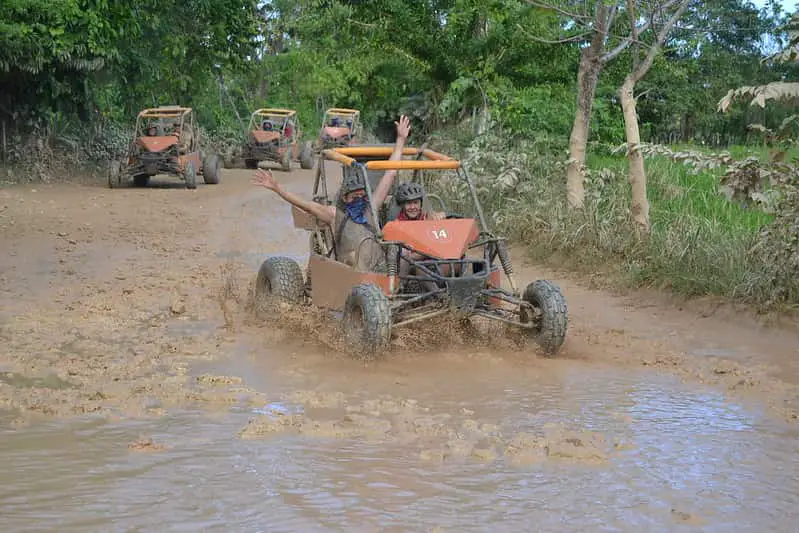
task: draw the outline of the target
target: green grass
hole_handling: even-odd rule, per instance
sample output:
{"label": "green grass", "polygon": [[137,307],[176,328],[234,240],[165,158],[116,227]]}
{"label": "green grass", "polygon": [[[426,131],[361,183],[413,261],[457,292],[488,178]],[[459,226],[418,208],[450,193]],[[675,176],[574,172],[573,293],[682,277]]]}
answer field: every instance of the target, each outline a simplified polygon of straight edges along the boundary
{"label": "green grass", "polygon": [[[521,187],[509,194],[488,189],[480,192],[487,216],[497,215],[498,230],[515,241],[526,244],[534,258],[547,264],[564,267],[628,286],[663,288],[688,297],[716,295],[758,305],[764,308],[774,306],[776,288],[770,275],[769,257],[750,251],[758,242],[758,231],[773,220],[772,216],[752,207],[747,208],[727,200],[719,191],[720,170],[693,174],[687,166],[660,156],[646,159],[651,231],[648,240],[640,241],[633,234],[630,212],[630,189],[627,179],[627,161],[623,156],[592,154],[587,163],[592,172],[586,185],[586,204],[582,212],[567,209],[565,198],[565,170],[561,156],[532,151],[527,154]],[[765,156],[765,150],[736,148],[730,151],[740,158],[751,154]],[[490,169],[481,169],[486,176]]]}
{"label": "green grass", "polygon": [[[748,209],[727,200],[719,191],[719,173],[700,172],[694,175],[687,166],[659,157],[646,160],[651,222],[654,224],[667,224],[678,222],[686,217],[696,218],[719,226],[733,233],[758,230],[762,225],[771,221],[772,217],[758,210]],[[601,156],[590,158],[588,162],[590,168],[611,168],[622,174],[626,174],[627,160],[618,157]]]}

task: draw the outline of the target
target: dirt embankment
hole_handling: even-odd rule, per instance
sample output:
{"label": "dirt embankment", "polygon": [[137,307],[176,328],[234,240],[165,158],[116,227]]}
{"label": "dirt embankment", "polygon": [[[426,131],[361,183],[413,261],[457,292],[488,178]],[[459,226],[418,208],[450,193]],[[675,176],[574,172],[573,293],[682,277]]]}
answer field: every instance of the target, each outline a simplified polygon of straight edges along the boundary
{"label": "dirt embankment", "polygon": [[[320,349],[335,347],[335,329],[320,312],[292,310],[273,324],[254,323],[247,309],[247,291],[264,254],[283,253],[301,258],[308,240],[291,228],[288,208],[268,191],[253,191],[247,171],[225,171],[222,184],[186,191],[174,180],[153,188],[109,190],[99,186],[22,186],[0,190],[0,340],[0,401],[18,425],[38,416],[60,416],[95,412],[110,416],[159,416],[174,406],[199,405],[224,407],[242,400],[263,406],[264,395],[233,376],[229,379],[193,375],[194,363],[229,358],[243,336],[268,336],[277,345],[299,332]],[[517,252],[518,278],[548,277],[561,285],[569,302],[570,332],[559,360],[585,365],[587,372],[596,365],[612,365],[621,372],[633,367],[674,374],[688,382],[709,384],[735,396],[765,403],[785,419],[796,420],[799,377],[799,334],[791,330],[758,326],[748,319],[679,308],[656,296],[616,296],[586,288],[563,274],[542,271],[524,263]],[[398,334],[392,357],[473,348],[477,340],[456,329],[422,327]],[[495,336],[487,346],[506,362],[542,360]],[[312,173],[295,169],[290,176],[278,176],[294,190],[305,193]],[[274,431],[274,423],[261,421],[245,430],[248,435]],[[308,428],[301,420],[284,419],[285,428]],[[390,423],[376,421],[375,432],[390,433]],[[513,449],[510,442],[493,442],[494,448]]]}

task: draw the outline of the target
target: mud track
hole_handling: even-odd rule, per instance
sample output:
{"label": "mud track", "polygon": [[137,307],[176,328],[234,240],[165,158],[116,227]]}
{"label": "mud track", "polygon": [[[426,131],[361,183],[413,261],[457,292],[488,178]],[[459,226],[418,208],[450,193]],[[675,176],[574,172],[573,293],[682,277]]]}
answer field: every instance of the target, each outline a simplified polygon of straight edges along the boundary
{"label": "mud track", "polygon": [[[761,326],[748,316],[699,302],[684,307],[654,293],[619,296],[590,289],[567,275],[528,265],[519,249],[514,254],[520,281],[549,278],[561,286],[569,302],[570,331],[559,357],[546,359],[531,345],[506,340],[479,323],[469,332],[441,321],[400,332],[384,359],[368,363],[356,361],[338,348],[336,323],[317,310],[287,309],[257,320],[249,310],[249,292],[258,266],[268,254],[291,255],[303,263],[307,258],[307,234],[292,228],[289,208],[270,192],[250,186],[248,170],[224,170],[221,184],[189,191],[167,178],[146,188],[110,190],[100,185],[25,185],[0,190],[0,426],[21,438],[54,422],[147,423],[145,433],[157,432],[159,421],[199,411],[207,428],[215,419],[228,437],[254,442],[284,436],[376,443],[420,464],[457,460],[478,463],[538,464],[565,459],[587,464],[607,464],[635,442],[634,421],[680,418],[657,407],[628,410],[635,394],[664,392],[705,407],[689,411],[696,429],[714,425],[723,418],[719,405],[732,405],[792,433],[799,413],[799,334],[796,329]],[[125,441],[129,451],[165,452],[199,443],[183,433],[165,432],[173,442],[155,442],[146,434]],[[313,173],[296,168],[289,174],[276,170],[277,178],[294,192],[309,193]],[[698,521],[694,511],[676,508],[648,521],[649,525]],[[440,524],[443,530],[465,530],[477,523],[453,519]],[[679,438],[659,434],[655,423],[640,440]],[[326,523],[301,514],[291,527]],[[577,414],[598,409],[596,427]],[[431,525],[430,514],[419,510],[419,524]],[[226,419],[231,412],[244,413],[246,421]],[[795,444],[785,444],[788,458],[796,451]],[[0,450],[11,461],[15,447]]]}

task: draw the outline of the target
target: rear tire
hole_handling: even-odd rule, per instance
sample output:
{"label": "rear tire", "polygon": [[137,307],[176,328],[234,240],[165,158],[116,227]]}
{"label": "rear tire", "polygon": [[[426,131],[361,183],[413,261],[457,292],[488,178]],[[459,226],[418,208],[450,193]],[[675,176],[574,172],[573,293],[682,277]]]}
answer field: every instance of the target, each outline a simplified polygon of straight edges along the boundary
{"label": "rear tire", "polygon": [[109,166],[108,183],[109,188],[113,189],[122,187],[121,167],[121,163],[115,160],[110,162]]}
{"label": "rear tire", "polygon": [[300,154],[300,164],[302,169],[312,169],[314,165],[313,154],[313,147],[311,142],[305,142],[302,147]]}
{"label": "rear tire", "polygon": [[298,263],[289,257],[269,257],[262,263],[256,278],[254,290],[254,298],[256,313],[260,313],[270,307],[270,303],[285,303],[294,304],[302,302],[305,292],[305,283],[302,270]]}
{"label": "rear tire", "polygon": [[353,287],[346,300],[343,319],[343,332],[347,342],[357,354],[364,358],[373,358],[380,352],[389,347],[391,336],[391,312],[388,298],[378,286],[370,283],[365,283]]}
{"label": "rear tire", "polygon": [[245,167],[248,169],[257,169],[259,161],[256,159],[245,159]]}
{"label": "rear tire", "polygon": [[[568,326],[568,313],[566,300],[558,286],[549,281],[543,280],[537,280],[526,287],[522,299],[540,311],[541,315],[536,328],[529,333],[547,355],[555,355],[559,350],[565,340]],[[521,315],[524,322],[525,315],[530,312],[523,308]]]}
{"label": "rear tire", "polygon": [[192,162],[187,162],[186,166],[185,166],[183,171],[183,175],[187,189],[197,189],[196,178],[196,170]]}
{"label": "rear tire", "polygon": [[283,171],[291,171],[291,153],[289,147],[286,147],[285,151],[281,157],[281,167]]}
{"label": "rear tire", "polygon": [[134,176],[133,180],[136,187],[147,187],[150,180],[150,176],[146,174],[141,174]]}
{"label": "rear tire", "polygon": [[203,164],[203,176],[205,184],[217,184],[220,182],[221,162],[219,157],[213,153],[205,157]]}

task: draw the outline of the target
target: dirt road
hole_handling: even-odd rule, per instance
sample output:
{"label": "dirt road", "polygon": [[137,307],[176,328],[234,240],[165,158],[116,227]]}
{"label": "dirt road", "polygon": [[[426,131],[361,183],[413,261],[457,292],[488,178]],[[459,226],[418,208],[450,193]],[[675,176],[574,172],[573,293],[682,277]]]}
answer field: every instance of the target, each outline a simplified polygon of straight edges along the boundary
{"label": "dirt road", "polygon": [[[251,187],[247,170],[225,170],[221,184],[187,191],[176,180],[156,180],[150,188],[110,190],[100,185],[35,185],[0,189],[0,456],[6,466],[0,475],[4,530],[102,531],[108,527],[207,530],[331,531],[440,531],[529,530],[585,531],[608,525],[619,530],[791,530],[798,494],[799,333],[760,327],[746,319],[669,306],[656,296],[618,297],[587,289],[562,274],[541,271],[515,255],[520,280],[548,277],[561,285],[569,302],[570,332],[560,357],[550,360],[489,335],[480,341],[434,323],[401,333],[386,358],[365,365],[336,350],[335,325],[320,312],[289,310],[264,322],[255,320],[247,308],[250,285],[261,261],[272,252],[306,260],[307,235],[292,228],[289,208],[270,192]],[[296,169],[275,175],[294,192],[307,193],[313,174]]]}

